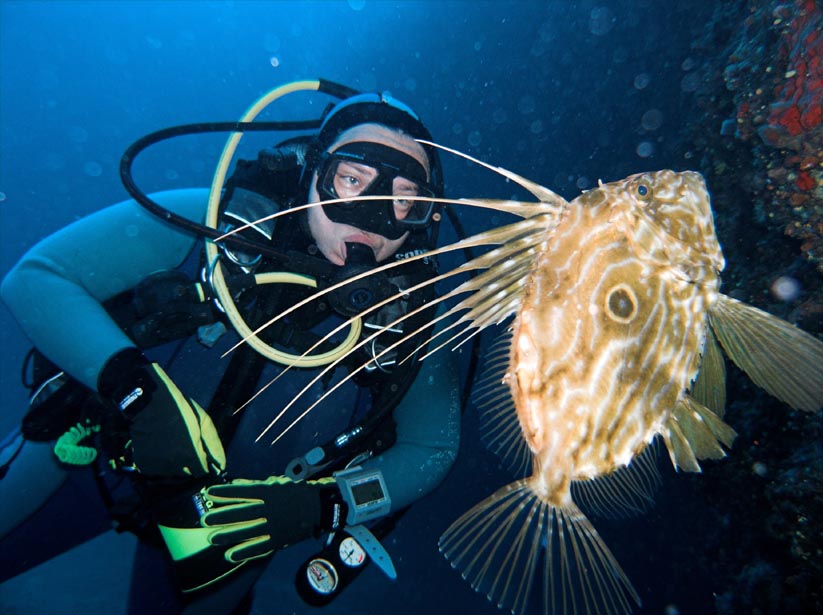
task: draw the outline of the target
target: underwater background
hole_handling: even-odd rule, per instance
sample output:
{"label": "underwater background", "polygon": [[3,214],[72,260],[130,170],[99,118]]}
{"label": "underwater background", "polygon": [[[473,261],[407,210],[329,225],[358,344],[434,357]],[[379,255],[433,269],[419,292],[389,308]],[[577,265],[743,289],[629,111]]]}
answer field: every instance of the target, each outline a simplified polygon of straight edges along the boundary
{"label": "underwater background", "polygon": [[[438,142],[509,169],[571,198],[590,186],[650,169],[698,170],[706,176],[727,264],[722,290],[821,335],[823,319],[823,6],[814,0],[733,2],[640,0],[546,1],[134,2],[6,1],[0,2],[0,276],[40,238],[93,211],[127,197],[117,174],[120,154],[141,135],[175,124],[236,120],[263,92],[288,81],[321,77],[362,90],[387,90],[416,109]],[[728,421],[740,434],[727,460],[704,464],[703,475],[676,475],[662,458],[663,483],[654,509],[634,520],[596,520],[596,526],[644,600],[638,613],[807,613],[823,611],[823,426],[820,415],[803,415],[772,400],[729,367]],[[437,551],[437,538],[456,517],[510,478],[497,459],[480,446],[474,407],[466,408],[460,459],[443,485],[407,513],[386,541],[400,578],[391,584],[372,566],[325,611],[352,613],[498,613],[497,609],[469,587]],[[109,534],[0,585],[0,613],[124,613],[132,544],[130,536]],[[156,146],[141,156],[134,173],[146,191],[208,185],[226,135],[187,137]],[[28,404],[19,369],[29,345],[4,306],[0,311],[0,437],[18,423]],[[446,194],[455,197],[523,197],[493,173],[445,155]],[[293,578],[264,577],[258,585],[253,613],[315,612],[312,608],[285,609]],[[302,94],[267,112],[266,119],[318,118],[330,98]],[[463,216],[470,232],[496,222],[490,213]],[[256,134],[240,147],[247,158],[270,141]],[[56,532],[79,532],[68,509]],[[0,564],[25,559],[25,552],[5,551]],[[77,515],[93,494],[78,494]]]}

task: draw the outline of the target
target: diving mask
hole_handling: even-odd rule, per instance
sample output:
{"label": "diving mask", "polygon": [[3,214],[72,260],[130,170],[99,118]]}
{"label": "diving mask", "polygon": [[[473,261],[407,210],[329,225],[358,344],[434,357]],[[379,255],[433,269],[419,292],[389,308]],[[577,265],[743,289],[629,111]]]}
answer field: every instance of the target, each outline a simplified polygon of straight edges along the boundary
{"label": "diving mask", "polygon": [[384,145],[370,142],[353,142],[321,157],[318,172],[317,191],[322,200],[355,198],[361,196],[388,196],[386,200],[336,203],[323,206],[327,216],[334,222],[348,224],[369,232],[381,235],[391,240],[398,239],[407,231],[425,228],[431,223],[434,206],[434,201],[409,200],[402,197],[435,197],[435,191],[428,182],[426,169],[417,159],[400,151]]}

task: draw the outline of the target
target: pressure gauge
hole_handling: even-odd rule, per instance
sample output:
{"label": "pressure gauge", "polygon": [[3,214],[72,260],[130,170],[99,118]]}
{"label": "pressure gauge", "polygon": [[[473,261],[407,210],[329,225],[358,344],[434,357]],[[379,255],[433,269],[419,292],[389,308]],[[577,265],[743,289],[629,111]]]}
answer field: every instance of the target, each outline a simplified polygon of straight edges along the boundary
{"label": "pressure gauge", "polygon": [[367,566],[371,560],[392,580],[396,579],[397,575],[390,557],[374,535],[362,525],[348,527],[344,530],[331,535],[322,551],[306,559],[295,574],[295,585],[298,595],[308,604],[314,606],[325,606],[337,597]]}
{"label": "pressure gauge", "polygon": [[340,558],[344,564],[350,567],[358,567],[364,564],[366,560],[366,556],[365,552],[359,543],[349,535],[340,542],[339,549]]}
{"label": "pressure gauge", "polygon": [[319,594],[326,595],[333,593],[337,587],[338,583],[338,573],[332,564],[328,561],[322,558],[315,558],[309,562],[305,569],[308,582],[312,589]]}

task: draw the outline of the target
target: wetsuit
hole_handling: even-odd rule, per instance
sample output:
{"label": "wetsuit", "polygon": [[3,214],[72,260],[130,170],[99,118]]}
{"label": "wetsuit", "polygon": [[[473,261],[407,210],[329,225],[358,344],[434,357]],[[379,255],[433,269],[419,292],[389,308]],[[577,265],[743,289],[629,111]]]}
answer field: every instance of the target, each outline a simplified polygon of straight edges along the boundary
{"label": "wetsuit", "polygon": [[[135,345],[102,306],[103,302],[133,287],[151,273],[179,267],[196,245],[196,238],[150,215],[133,201],[124,201],[85,218],[48,237],[31,249],[7,276],[2,285],[2,296],[28,337],[44,355],[90,389],[94,389],[101,369],[113,354]],[[360,465],[381,467],[395,511],[428,493],[441,482],[455,459],[459,435],[459,415],[456,372],[446,353],[443,357],[427,360],[405,396],[390,414],[396,424],[396,443]],[[349,394],[334,395],[276,446],[270,448],[266,440],[254,444],[254,438],[269,421],[275,409],[295,393],[298,385],[281,382],[244,414],[232,440],[228,443],[228,471],[232,477],[257,478],[283,473],[284,463],[344,429],[360,415],[369,411],[359,387]],[[196,346],[190,348],[191,360],[198,363],[194,373],[173,368],[172,375],[181,389],[196,399],[212,386],[220,369],[219,357]],[[204,219],[208,190],[188,189],[154,194],[153,198],[172,211],[197,221]],[[27,503],[18,496],[17,517],[24,516],[39,505],[39,500]],[[309,250],[311,242],[303,235],[297,242]],[[14,467],[16,473],[25,472],[25,467]],[[331,382],[325,381],[320,386],[328,388]]]}

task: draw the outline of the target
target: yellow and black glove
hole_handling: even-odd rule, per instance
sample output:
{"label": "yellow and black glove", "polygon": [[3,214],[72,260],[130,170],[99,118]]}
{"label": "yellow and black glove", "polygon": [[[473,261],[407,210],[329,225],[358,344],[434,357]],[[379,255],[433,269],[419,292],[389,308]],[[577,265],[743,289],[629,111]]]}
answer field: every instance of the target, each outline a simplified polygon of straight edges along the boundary
{"label": "yellow and black glove", "polygon": [[201,520],[202,525],[214,529],[209,538],[213,545],[225,547],[225,556],[228,561],[240,562],[268,555],[277,550],[323,532],[339,529],[345,522],[347,510],[334,479],[330,477],[314,481],[295,481],[283,476],[272,476],[264,481],[237,479],[228,484],[212,485],[205,490],[205,495],[212,505]]}
{"label": "yellow and black glove", "polygon": [[172,503],[160,517],[159,528],[174,561],[178,579],[184,592],[194,591],[208,586],[251,561],[271,555],[277,550],[325,531],[338,530],[345,522],[347,509],[333,478],[295,482],[283,476],[273,476],[264,481],[239,479],[227,484],[218,484],[203,488],[200,492]]}
{"label": "yellow and black glove", "polygon": [[158,364],[149,362],[137,349],[131,348],[118,353],[108,361],[101,372],[98,382],[98,390],[101,396],[113,404],[128,419],[130,440],[127,446],[135,469],[148,477],[179,478],[218,475],[225,469],[226,460],[222,444],[211,418],[195,401],[185,396]]}

